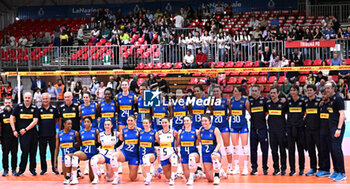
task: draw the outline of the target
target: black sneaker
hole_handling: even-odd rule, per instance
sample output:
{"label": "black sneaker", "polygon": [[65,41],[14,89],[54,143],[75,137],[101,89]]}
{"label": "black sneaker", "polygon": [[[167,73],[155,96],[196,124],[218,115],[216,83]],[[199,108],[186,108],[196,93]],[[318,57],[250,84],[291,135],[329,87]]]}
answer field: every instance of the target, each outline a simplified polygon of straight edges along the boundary
{"label": "black sneaker", "polygon": [[289,176],[293,176],[297,173],[295,171],[291,171],[289,174]]}
{"label": "black sneaker", "polygon": [[59,175],[59,172],[56,170],[52,170],[52,171],[55,175]]}
{"label": "black sneaker", "polygon": [[17,172],[15,176],[22,176],[24,173],[24,171],[21,171]]}
{"label": "black sneaker", "polygon": [[304,170],[300,170],[299,173],[300,176],[304,175]]}
{"label": "black sneaker", "polygon": [[17,171],[16,170],[12,170],[12,174],[14,177],[17,173]]}
{"label": "black sneaker", "polygon": [[41,170],[40,175],[42,175],[46,174],[46,171],[42,171]]}
{"label": "black sneaker", "polygon": [[264,175],[268,175],[268,170],[266,169],[264,169],[263,172]]}
{"label": "black sneaker", "polygon": [[63,175],[63,171],[59,174]]}
{"label": "black sneaker", "polygon": [[279,175],[280,175],[281,172],[279,170],[275,170],[273,173],[274,176]]}
{"label": "black sneaker", "polygon": [[32,175],[33,176],[37,176],[37,174],[35,170],[30,170],[30,172]]}
{"label": "black sneaker", "polygon": [[281,173],[282,176],[285,176],[286,175],[286,171],[284,170],[282,170]]}
{"label": "black sneaker", "polygon": [[9,175],[8,172],[8,170],[4,170],[2,176],[5,177]]}
{"label": "black sneaker", "polygon": [[251,170],[250,175],[257,175],[258,173],[256,169],[252,169],[252,172]]}

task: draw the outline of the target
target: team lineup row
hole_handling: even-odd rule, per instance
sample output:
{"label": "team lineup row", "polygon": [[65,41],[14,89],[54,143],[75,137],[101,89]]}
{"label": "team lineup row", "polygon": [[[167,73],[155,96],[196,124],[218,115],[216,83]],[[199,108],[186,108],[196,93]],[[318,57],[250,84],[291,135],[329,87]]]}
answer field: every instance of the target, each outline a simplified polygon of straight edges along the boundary
{"label": "team lineup row", "polygon": [[[173,104],[151,108],[144,106],[142,95],[137,97],[128,91],[128,82],[122,82],[123,91],[112,101],[112,90],[105,90],[105,100],[97,104],[90,102],[90,96],[87,92],[83,96],[84,104],[79,106],[71,102],[72,94],[67,92],[64,96],[66,103],[57,108],[49,104],[49,94],[43,94],[43,107],[38,109],[30,104],[32,95],[25,95],[24,103],[17,105],[11,114],[10,124],[15,137],[25,138],[26,134],[37,129],[32,129],[38,122],[39,128],[39,135],[55,135],[55,129],[48,129],[48,125],[55,125],[55,118],[59,118],[60,128],[64,125],[64,130],[60,131],[54,140],[62,144],[55,147],[61,147],[63,154],[67,154],[69,148],[76,149],[74,144],[81,145],[85,151],[94,148],[97,154],[96,144],[100,144],[100,154],[92,156],[78,150],[78,156],[72,154],[63,156],[64,165],[72,168],[72,180],[66,179],[65,183],[77,183],[75,167],[80,160],[90,159],[94,179],[92,183],[97,183],[97,164],[106,163],[111,165],[111,171],[107,178],[112,179],[111,173],[117,173],[118,162],[129,161],[130,180],[136,179],[138,163],[143,164],[146,183],[151,181],[147,171],[152,162],[159,157],[165,174],[171,185],[174,180],[176,169],[180,157],[188,184],[192,183],[196,166],[201,156],[207,179],[218,184],[220,167],[221,155],[219,151],[222,139],[228,163],[228,174],[239,174],[238,147],[240,136],[244,158],[244,169],[242,174],[248,175],[248,130],[246,116],[246,109],[250,114],[251,129],[250,134],[250,156],[252,169],[251,174],[257,174],[257,147],[259,142],[263,153],[263,168],[264,174],[268,174],[267,169],[268,143],[270,143],[273,157],[273,175],[286,174],[286,146],[289,152],[290,176],[295,175],[295,144],[298,148],[299,160],[299,174],[304,175],[304,149],[309,150],[311,170],[305,175],[330,176],[330,153],[332,153],[334,172],[330,177],[335,180],[345,180],[344,159],[341,148],[345,127],[344,100],[335,93],[335,84],[329,81],[321,99],[315,96],[316,88],[312,85],[308,86],[307,97],[298,96],[298,87],[292,87],[289,99],[279,98],[279,90],[276,86],[271,88],[269,99],[260,96],[259,86],[252,86],[252,96],[248,98],[242,97],[242,87],[236,87],[234,91],[234,97],[229,100],[221,97],[221,87],[214,88],[214,99],[220,99],[220,103],[206,107],[197,103],[193,105]],[[115,145],[104,145],[103,138],[112,134],[118,138],[114,140],[116,145],[118,140],[123,141],[122,150],[115,152]],[[199,85],[194,88],[195,99],[204,101],[203,88]],[[81,138],[69,136],[73,133],[65,126],[70,123],[73,131],[80,131],[80,121],[82,126]],[[142,134],[149,135],[155,141],[142,142]],[[160,151],[158,157],[154,151],[154,142],[160,143]],[[95,140],[83,140],[85,132],[95,136]],[[61,135],[68,137],[75,142],[62,143]],[[176,98],[180,100],[184,96],[182,90],[176,90]],[[25,164],[21,161],[19,174],[25,171]],[[140,153],[147,148],[153,149],[153,153]],[[115,174],[113,183],[119,183],[119,175]],[[318,160],[319,170],[317,166],[316,147],[320,153]],[[110,124],[111,132],[105,130],[106,124]],[[232,169],[232,154],[236,168]],[[140,86],[141,94],[147,86]],[[201,150],[197,150],[197,144],[201,144]],[[189,137],[192,141],[180,140]],[[132,139],[127,138],[134,135],[138,138]],[[21,124],[21,118],[27,123]],[[90,121],[89,130],[86,124]],[[281,168],[278,161],[281,157]],[[35,169],[35,165],[31,165],[31,169]],[[57,156],[59,150],[54,150]],[[108,156],[102,154],[111,152]],[[211,116],[205,115],[209,111]],[[233,148],[229,147],[232,141]],[[137,117],[133,117],[136,111]],[[266,114],[268,118],[266,125]],[[29,149],[26,155],[28,158]],[[187,152],[187,156],[182,154]]]}

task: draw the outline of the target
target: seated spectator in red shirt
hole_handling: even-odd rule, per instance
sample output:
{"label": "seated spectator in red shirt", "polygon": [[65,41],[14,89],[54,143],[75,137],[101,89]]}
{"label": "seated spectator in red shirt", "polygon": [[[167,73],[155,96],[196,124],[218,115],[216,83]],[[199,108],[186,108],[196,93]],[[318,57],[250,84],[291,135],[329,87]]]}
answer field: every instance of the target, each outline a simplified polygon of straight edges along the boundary
{"label": "seated spectator in red shirt", "polygon": [[207,55],[204,53],[203,53],[201,49],[197,49],[197,54],[195,58],[195,64],[197,64],[197,65],[193,67],[204,68],[209,68],[209,65],[207,61]]}

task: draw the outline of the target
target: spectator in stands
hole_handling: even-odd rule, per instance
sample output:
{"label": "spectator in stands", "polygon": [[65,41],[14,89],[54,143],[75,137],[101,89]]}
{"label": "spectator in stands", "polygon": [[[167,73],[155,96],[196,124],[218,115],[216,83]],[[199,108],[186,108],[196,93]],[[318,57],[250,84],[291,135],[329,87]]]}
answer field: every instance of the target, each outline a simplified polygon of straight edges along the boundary
{"label": "spectator in stands", "polygon": [[[347,29],[344,33],[344,39],[350,39],[350,26],[347,26]],[[350,44],[349,42],[348,44]]]}
{"label": "spectator in stands", "polygon": [[169,93],[169,89],[168,82],[160,77],[161,76],[156,76],[155,78],[158,85],[159,90],[160,90],[164,93]]}
{"label": "spectator in stands", "polygon": [[274,35],[276,36],[276,40],[281,41],[285,41],[287,37],[287,36],[282,27],[281,26],[278,30],[278,32]]}
{"label": "spectator in stands", "polygon": [[294,84],[299,87],[299,95],[303,95],[303,87],[301,86],[299,81],[298,81]]}
{"label": "spectator in stands", "polygon": [[154,18],[157,19],[159,17],[163,17],[163,13],[161,13],[161,9],[160,11],[159,7],[154,15]]}
{"label": "spectator in stands", "polygon": [[277,31],[279,28],[279,21],[276,15],[274,15],[273,18],[274,19],[270,21],[270,25],[272,31],[273,30]]}
{"label": "spectator in stands", "polygon": [[93,99],[96,99],[96,92],[99,87],[100,84],[99,83],[96,78],[97,77],[92,77],[92,79],[89,89],[90,89],[91,97],[92,95]]}
{"label": "spectator in stands", "polygon": [[281,65],[281,67],[288,67],[289,65],[289,61],[286,56],[282,56]]}
{"label": "spectator in stands", "polygon": [[106,88],[104,85],[104,83],[105,82],[101,81],[99,86],[98,89],[97,89],[95,94],[97,98],[98,102],[102,102],[104,99],[104,92]]}
{"label": "spectator in stands", "polygon": [[272,53],[271,54],[270,50],[268,46],[265,46],[264,51],[261,56],[261,62],[259,63],[259,67],[265,67],[269,66],[270,61],[274,59]]}
{"label": "spectator in stands", "polygon": [[207,55],[203,53],[201,49],[198,49],[197,52],[197,54],[195,58],[196,67],[203,68],[209,68],[209,65],[207,61]]}
{"label": "spectator in stands", "polygon": [[5,33],[2,39],[1,40],[1,46],[4,47],[8,46],[10,42],[9,41],[9,36]]}
{"label": "spectator in stands", "polygon": [[[287,76],[286,76],[290,82],[290,83],[295,84],[296,81],[298,81],[298,77],[299,73],[298,71],[289,71],[288,73],[287,71]],[[295,67],[295,63],[293,62],[290,63],[291,67]]]}
{"label": "spectator in stands", "polygon": [[213,91],[214,87],[219,86],[214,78],[212,78],[209,80],[209,84],[207,92],[208,96],[214,96],[213,92],[215,91]]}
{"label": "spectator in stands", "polygon": [[189,69],[187,68],[193,69],[191,68],[196,68],[196,64],[194,62],[194,56],[190,53],[192,52],[188,50],[187,49],[186,54],[183,59],[183,69]]}
{"label": "spectator in stands", "polygon": [[25,35],[23,33],[21,37],[18,41],[18,46],[23,48],[27,46],[27,43],[28,41]]}
{"label": "spectator in stands", "polygon": [[[35,45],[39,47],[43,47],[47,45],[48,44],[45,40],[45,37],[44,37],[42,32],[39,32],[39,35],[37,39],[35,40],[34,40],[35,42]],[[31,40],[33,40],[34,39],[34,37],[31,33],[30,37],[31,39],[30,39],[31,43],[32,43],[34,42],[32,41]],[[34,44],[32,44],[32,45],[33,46]]]}
{"label": "spectator in stands", "polygon": [[85,45],[84,40],[83,42],[84,38],[84,33],[85,25],[81,25],[80,29],[78,30],[77,37],[78,43],[80,46]]}
{"label": "spectator in stands", "polygon": [[291,57],[291,61],[295,63],[296,66],[302,66],[303,60],[303,56],[301,52],[296,48],[295,48],[293,52],[290,56]]}
{"label": "spectator in stands", "polygon": [[150,10],[148,9],[146,12],[146,18],[149,20],[153,20],[154,18],[154,17]]}
{"label": "spectator in stands", "polygon": [[129,33],[127,33],[123,30],[122,29],[120,35],[120,39],[122,43],[122,44],[126,45],[130,44],[130,36],[127,34]]}
{"label": "spectator in stands", "polygon": [[347,95],[347,85],[345,83],[344,79],[340,79],[338,80],[337,89],[337,94],[338,94],[343,98],[345,98]]}
{"label": "spectator in stands", "polygon": [[320,93],[318,92],[325,88],[326,80],[325,79],[321,79],[317,84],[316,82],[317,93]]}
{"label": "spectator in stands", "polygon": [[344,39],[344,33],[342,29],[343,28],[337,28],[339,29],[335,31],[337,31],[336,35],[336,39]]}
{"label": "spectator in stands", "polygon": [[35,106],[40,107],[42,106],[42,95],[40,91],[41,91],[38,87],[35,91],[34,95],[33,93],[33,98]]}
{"label": "spectator in stands", "polygon": [[99,31],[97,27],[96,27],[91,31],[91,35],[90,42],[95,43],[99,40],[100,36],[100,29]]}
{"label": "spectator in stands", "polygon": [[324,76],[322,71],[319,71],[315,81],[315,83],[321,82],[319,81],[323,79],[326,81],[327,80],[327,76]]}
{"label": "spectator in stands", "polygon": [[148,85],[150,89],[155,89],[158,85],[158,84],[153,74],[149,74],[149,78],[147,82],[147,86]]}
{"label": "spectator in stands", "polygon": [[69,38],[67,30],[63,30],[63,31],[60,36],[60,42],[61,46],[68,46]]}
{"label": "spectator in stands", "polygon": [[110,29],[105,26],[102,32],[101,33],[103,39],[109,40],[110,38],[110,33],[111,33]]}
{"label": "spectator in stands", "polygon": [[138,79],[138,75],[135,74],[133,77],[132,81],[130,83],[130,91],[137,95],[139,92],[139,87],[137,83]]}
{"label": "spectator in stands", "polygon": [[197,49],[202,48],[202,43],[200,34],[197,30],[195,33],[195,34],[192,39],[194,40],[192,40],[194,45],[195,51],[197,51]]}
{"label": "spectator in stands", "polygon": [[1,91],[1,97],[3,101],[5,98],[11,98],[12,100],[12,95],[13,91],[12,87],[11,82],[8,81],[7,84],[7,86],[2,86]]}
{"label": "spectator in stands", "polygon": [[309,84],[313,84],[313,86],[316,82],[316,78],[313,73],[314,72],[310,71],[307,77],[307,80],[311,83]]}
{"label": "spectator in stands", "polygon": [[202,37],[201,35],[201,40],[203,51],[202,49],[203,53],[205,53],[208,57],[209,51],[209,46],[210,38],[211,38],[208,31],[206,29],[203,33]]}
{"label": "spectator in stands", "polygon": [[[342,65],[342,61],[341,61],[339,57],[338,59],[338,55],[337,53],[333,53],[333,59],[331,61],[331,66],[338,66]],[[332,72],[331,70],[329,74],[332,75],[338,75],[338,71],[333,70]]]}
{"label": "spectator in stands", "polygon": [[337,18],[335,17],[333,17],[332,21],[333,25],[332,23],[334,31],[338,31],[340,27],[340,24]]}
{"label": "spectator in stands", "polygon": [[[282,61],[281,63],[280,57],[278,54],[275,58],[270,61],[269,66],[270,67],[281,67]],[[280,76],[280,72],[277,72],[277,78],[278,80]],[[267,76],[267,80],[268,80],[270,76],[270,72],[268,72]]]}
{"label": "spectator in stands", "polygon": [[9,43],[11,47],[15,47],[17,45],[16,40],[16,38],[11,34],[9,34]]}
{"label": "spectator in stands", "polygon": [[248,25],[249,31],[250,31],[259,27],[259,22],[255,17],[254,15],[253,17],[251,17]]}
{"label": "spectator in stands", "polygon": [[185,39],[185,43],[187,46],[187,50],[190,50],[191,52],[191,54],[195,54],[195,48],[193,40],[193,36],[192,32],[189,32],[187,37]]}
{"label": "spectator in stands", "polygon": [[313,39],[318,40],[319,40],[323,39],[323,34],[321,33],[319,28],[317,27],[314,32],[313,35]]}
{"label": "spectator in stands", "polygon": [[335,29],[333,29],[331,24],[328,24],[327,27],[323,32],[324,38],[328,40],[329,39],[335,39],[336,35],[335,31],[333,30]]}
{"label": "spectator in stands", "polygon": [[225,61],[225,44],[227,41],[225,37],[223,32],[219,33],[219,35],[217,39],[217,46],[219,50],[219,61]]}
{"label": "spectator in stands", "polygon": [[115,90],[116,94],[117,94],[121,92],[122,92],[121,86],[123,81],[125,80],[125,76],[121,75],[123,76],[118,76],[116,80],[117,82],[116,92]]}
{"label": "spectator in stands", "polygon": [[174,17],[175,23],[175,28],[183,28],[184,26],[184,20],[183,16],[179,13],[176,13],[178,14]]}
{"label": "spectator in stands", "polygon": [[113,91],[115,90],[117,86],[117,82],[116,82],[114,77],[112,76],[109,77],[109,82],[107,84],[106,88],[110,88],[114,90]]}
{"label": "spectator in stands", "polygon": [[[329,70],[322,70],[319,72],[322,72],[322,75],[326,77],[328,77],[329,73]],[[327,65],[326,61],[322,60],[321,65],[322,66],[327,66]]]}
{"label": "spectator in stands", "polygon": [[55,101],[58,100],[59,95],[56,87],[53,86],[52,82],[48,82],[47,88],[47,92],[50,94],[51,100],[51,101]]}
{"label": "spectator in stands", "polygon": [[40,89],[42,93],[46,91],[47,87],[45,81],[40,78],[40,76],[37,76],[35,80],[32,82],[31,89],[33,92],[34,93],[38,87]]}
{"label": "spectator in stands", "polygon": [[300,26],[298,24],[296,27],[296,35],[295,40],[302,40],[303,36],[304,36],[304,32]]}
{"label": "spectator in stands", "polygon": [[296,28],[293,28],[291,32],[289,34],[287,38],[288,41],[292,41],[296,40],[297,32]]}
{"label": "spectator in stands", "polygon": [[288,79],[289,78],[284,78],[284,82],[281,87],[281,91],[283,96],[287,98],[288,98],[288,97],[290,93],[291,86],[292,86]]}
{"label": "spectator in stands", "polygon": [[[349,83],[348,82],[350,78],[350,71],[348,70],[339,70],[338,73],[338,79],[344,79],[345,83]],[[346,66],[346,62],[345,61],[341,63],[343,64],[341,65]]]}
{"label": "spectator in stands", "polygon": [[265,30],[268,25],[268,22],[264,16],[260,22],[260,30],[263,31]]}
{"label": "spectator in stands", "polygon": [[[206,18],[210,18],[211,16],[211,12],[208,6],[209,5],[206,5],[204,11],[203,12],[203,16]],[[209,23],[208,21],[207,23]]]}
{"label": "spectator in stands", "polygon": [[215,11],[216,15],[223,15],[224,11],[224,7],[221,2],[222,1],[218,1],[217,5],[216,5],[215,9],[216,13]]}
{"label": "spectator in stands", "polygon": [[258,41],[259,37],[259,35],[262,35],[262,32],[261,32],[259,27],[255,27],[255,29],[256,30],[252,31],[251,35],[252,33],[252,37],[254,41]]}
{"label": "spectator in stands", "polygon": [[80,99],[80,95],[82,94],[82,85],[81,81],[78,81],[75,86],[73,92],[73,101],[76,102]]}

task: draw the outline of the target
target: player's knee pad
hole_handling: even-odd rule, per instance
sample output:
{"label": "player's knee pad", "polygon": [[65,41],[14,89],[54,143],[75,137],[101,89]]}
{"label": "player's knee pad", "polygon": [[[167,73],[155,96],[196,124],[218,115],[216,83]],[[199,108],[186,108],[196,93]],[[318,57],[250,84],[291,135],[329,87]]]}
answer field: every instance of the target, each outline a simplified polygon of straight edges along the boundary
{"label": "player's knee pad", "polygon": [[248,145],[244,146],[242,146],[243,155],[249,155],[249,152]]}
{"label": "player's knee pad", "polygon": [[151,164],[149,155],[145,155],[142,157],[143,163],[143,165],[146,166],[150,166]]}
{"label": "player's knee pad", "polygon": [[70,161],[72,161],[71,157],[66,155],[64,158],[65,162],[63,163],[65,163],[65,167],[71,167],[72,166],[72,162]]}
{"label": "player's knee pad", "polygon": [[196,165],[196,163],[195,156],[192,154],[190,154],[189,157],[189,169],[195,169]]}
{"label": "player's knee pad", "polygon": [[221,164],[219,160],[220,159],[215,158],[212,162],[213,162],[213,169],[216,170],[220,170],[221,166]]}
{"label": "player's knee pad", "polygon": [[111,162],[111,167],[114,168],[118,168],[118,164],[117,157],[114,157],[114,155],[111,159],[110,164]]}
{"label": "player's knee pad", "polygon": [[176,154],[174,153],[173,153],[170,158],[171,162],[171,166],[177,166],[178,164],[178,158]]}
{"label": "player's knee pad", "polygon": [[230,146],[226,146],[225,149],[226,155],[231,155],[232,154],[232,150],[231,150]]}
{"label": "player's knee pad", "polygon": [[238,155],[238,149],[239,151],[238,147],[239,146],[233,146],[233,155]]}
{"label": "player's knee pad", "polygon": [[72,156],[72,167],[78,167],[79,165],[79,158],[76,156]]}
{"label": "player's knee pad", "polygon": [[92,168],[96,168],[97,170],[98,166],[98,158],[96,157],[92,157],[90,161],[91,166]]}

